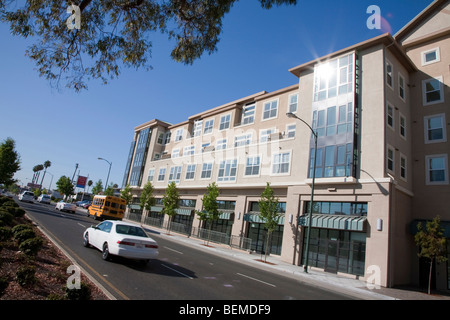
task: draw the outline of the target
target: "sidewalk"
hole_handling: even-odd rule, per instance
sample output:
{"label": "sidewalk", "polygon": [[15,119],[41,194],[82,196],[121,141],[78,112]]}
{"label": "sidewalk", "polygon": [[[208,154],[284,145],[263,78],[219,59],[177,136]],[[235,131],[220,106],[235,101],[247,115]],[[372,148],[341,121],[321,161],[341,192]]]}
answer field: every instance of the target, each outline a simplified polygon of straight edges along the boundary
{"label": "sidewalk", "polygon": [[310,269],[305,274],[303,267],[290,264],[283,261],[276,256],[268,256],[266,263],[261,260],[261,254],[253,254],[221,244],[210,242],[208,247],[202,239],[192,238],[173,232],[169,236],[166,230],[157,228],[153,226],[143,225],[144,229],[163,237],[168,240],[183,243],[222,257],[240,261],[249,265],[269,271],[279,273],[283,272],[288,276],[312,285],[346,294],[353,297],[366,300],[450,300],[450,295],[445,293],[433,293],[430,295],[418,291],[414,288],[385,288],[383,287],[370,289],[366,282],[329,273]]}

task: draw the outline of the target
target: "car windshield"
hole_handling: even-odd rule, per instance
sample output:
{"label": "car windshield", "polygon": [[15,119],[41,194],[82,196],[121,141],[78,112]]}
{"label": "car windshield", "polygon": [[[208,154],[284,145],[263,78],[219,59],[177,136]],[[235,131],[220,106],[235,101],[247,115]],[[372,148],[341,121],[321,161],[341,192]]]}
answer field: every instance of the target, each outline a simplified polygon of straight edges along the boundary
{"label": "car windshield", "polygon": [[123,225],[120,224],[116,225],[116,231],[118,234],[122,234],[135,236],[142,237],[148,237],[147,235],[142,228],[128,225]]}

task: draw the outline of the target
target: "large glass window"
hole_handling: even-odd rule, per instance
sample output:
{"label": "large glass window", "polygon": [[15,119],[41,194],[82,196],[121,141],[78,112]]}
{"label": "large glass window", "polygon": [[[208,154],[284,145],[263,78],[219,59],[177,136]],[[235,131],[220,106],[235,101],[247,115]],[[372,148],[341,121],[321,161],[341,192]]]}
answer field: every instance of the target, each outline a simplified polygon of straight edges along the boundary
{"label": "large glass window", "polygon": [[444,102],[444,93],[443,88],[442,77],[437,77],[432,79],[424,80],[423,83],[423,103],[424,105],[428,105],[437,103]]}
{"label": "large glass window", "polygon": [[248,176],[259,175],[260,165],[260,156],[256,156],[252,157],[248,157],[246,162],[245,175]]}
{"label": "large glass window", "polygon": [[[367,208],[368,204],[365,202],[325,202],[327,201],[316,202],[315,200],[313,208],[313,213],[321,214],[344,215],[367,216]],[[310,202],[308,201],[305,206],[305,213],[309,213],[310,209]]]}
{"label": "large glass window", "polygon": [[251,105],[244,106],[242,112],[242,117],[241,124],[249,124],[254,122],[255,110],[256,106],[255,104],[251,104]]}
{"label": "large glass window", "polygon": [[204,163],[202,167],[201,178],[204,179],[210,179],[211,177],[212,172],[212,168],[213,164],[211,163]]}
{"label": "large glass window", "polygon": [[266,102],[264,105],[263,115],[263,119],[268,119],[277,117],[278,105],[278,100],[273,100],[275,101]]}
{"label": "large glass window", "polygon": [[425,132],[425,143],[446,142],[446,137],[445,114],[440,114],[438,115],[428,116],[424,118]]}
{"label": "large glass window", "polygon": [[290,152],[285,152],[287,153],[281,153],[273,155],[272,174],[282,174],[289,173],[290,167]]}
{"label": "large glass window", "polygon": [[448,158],[446,154],[444,155],[434,155],[426,157],[426,162],[427,184],[448,184],[448,162],[447,164]]}
{"label": "large glass window", "polygon": [[231,160],[221,161],[219,166],[218,181],[223,182],[231,181],[235,181],[236,179],[237,166],[237,162],[236,158]]}

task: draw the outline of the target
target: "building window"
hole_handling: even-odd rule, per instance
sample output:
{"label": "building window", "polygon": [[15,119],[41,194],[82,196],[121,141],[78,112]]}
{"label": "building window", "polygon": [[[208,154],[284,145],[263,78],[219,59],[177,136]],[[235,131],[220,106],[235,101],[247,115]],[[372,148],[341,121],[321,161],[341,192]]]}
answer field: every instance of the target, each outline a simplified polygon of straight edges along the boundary
{"label": "building window", "polygon": [[230,128],[230,124],[231,116],[229,113],[228,115],[222,116],[220,122],[219,130],[225,130],[229,128]]}
{"label": "building window", "polygon": [[446,137],[445,114],[440,114],[436,115],[430,116],[425,117],[424,121],[425,133],[425,143],[429,143],[446,142]]}
{"label": "building window", "polygon": [[235,181],[236,179],[237,165],[237,161],[238,160],[235,159],[231,160],[221,161],[219,166],[218,181],[220,182],[224,182]]}
{"label": "building window", "polygon": [[386,82],[389,87],[393,89],[393,68],[392,63],[391,63],[388,61],[386,61]]}
{"label": "building window", "polygon": [[169,177],[169,181],[167,182],[171,183],[172,182],[179,183],[181,178],[181,174],[182,166],[177,166],[175,167],[171,167]]}
{"label": "building window", "polygon": [[170,143],[171,133],[172,132],[167,132],[165,135],[164,140],[164,144],[168,144]]}
{"label": "building window", "polygon": [[294,124],[292,125],[288,125],[287,127],[286,134],[287,138],[291,138],[295,137],[296,127],[296,125]]}
{"label": "building window", "polygon": [[277,117],[278,105],[278,100],[272,100],[274,101],[266,102],[264,105],[263,116],[263,120],[269,119]]}
{"label": "building window", "polygon": [[404,180],[406,181],[407,179],[407,161],[406,157],[402,154],[400,156],[400,177]]}
{"label": "building window", "polygon": [[195,137],[200,136],[202,132],[203,120],[198,120],[194,122],[193,135]]}
{"label": "building window", "polygon": [[191,164],[187,166],[186,176],[185,179],[188,180],[193,180],[195,176],[196,165],[195,164]]}
{"label": "building window", "polygon": [[354,64],[354,54],[349,54],[337,59],[325,63],[319,64],[315,66],[314,89],[314,101],[321,101],[338,96],[339,95],[353,92]]}
{"label": "building window", "polygon": [[407,132],[406,123],[406,119],[401,113],[399,117],[400,135],[401,137],[406,139]]}
{"label": "building window", "polygon": [[[335,202],[317,201],[319,202],[314,201],[313,209],[313,213],[318,214],[342,215],[363,216],[367,216],[368,202]],[[305,214],[310,213],[310,201],[305,202]]]}
{"label": "building window", "polygon": [[166,168],[160,168],[158,177],[158,181],[163,181],[165,180]]}
{"label": "building window", "polygon": [[235,141],[234,146],[236,147],[248,145],[251,143],[252,139],[252,134],[248,134],[246,135],[235,137]]}
{"label": "building window", "polygon": [[438,77],[426,80],[425,79],[422,83],[423,91],[423,104],[426,105],[430,105],[438,103],[444,102],[444,94],[443,88],[442,77]]}
{"label": "building window", "polygon": [[395,160],[394,156],[395,157],[394,149],[392,147],[388,147],[387,152],[387,170],[392,172],[396,171],[394,169]]}
{"label": "building window", "polygon": [[157,143],[159,144],[163,144],[164,138],[164,133],[160,132],[158,135]]}
{"label": "building window", "polygon": [[190,155],[194,155],[195,151],[195,146],[193,145],[189,146],[188,146],[184,148],[183,155],[186,156]]}
{"label": "building window", "polygon": [[290,152],[286,152],[284,153],[274,154],[273,157],[272,170],[272,174],[285,174],[289,173],[290,167],[290,157],[291,153]]}
{"label": "building window", "polygon": [[253,157],[248,157],[246,162],[245,175],[248,176],[255,176],[259,175],[260,167],[260,156],[255,156]]}
{"label": "building window", "polygon": [[249,124],[254,123],[254,119],[256,106],[255,104],[250,104],[252,105],[247,105],[243,107],[242,114],[241,124]]}
{"label": "building window", "polygon": [[154,178],[155,173],[155,169],[153,168],[154,169],[149,169],[148,178],[147,182],[148,180],[148,182],[152,182]]}
{"label": "building window", "polygon": [[436,155],[426,156],[426,182],[428,185],[439,184],[448,184],[448,158],[446,154],[444,155]]}
{"label": "building window", "polygon": [[399,95],[402,100],[405,101],[405,80],[403,76],[399,73],[398,75],[399,87]]}
{"label": "building window", "polygon": [[183,129],[179,129],[176,131],[176,135],[175,139],[176,143],[177,141],[181,141],[182,139],[183,133]]}
{"label": "building window", "polygon": [[289,96],[289,99],[288,112],[296,113],[298,109],[298,94],[293,94]]}
{"label": "building window", "polygon": [[270,140],[270,135],[274,133],[275,133],[275,129],[264,129],[260,131],[260,142],[266,142]]}
{"label": "building window", "polygon": [[214,119],[209,120],[205,121],[204,132],[202,133],[207,134],[212,133],[214,124]]}
{"label": "building window", "polygon": [[423,66],[437,62],[441,61],[440,60],[440,52],[439,48],[435,48],[430,50],[422,52],[422,66]]}
{"label": "building window", "polygon": [[222,140],[218,140],[216,146],[216,150],[222,150],[227,148],[227,139],[220,139]]}
{"label": "building window", "polygon": [[180,157],[180,149],[173,149],[172,152],[171,158],[175,158]]}
{"label": "building window", "polygon": [[392,129],[394,129],[394,107],[388,103],[387,106],[387,125]]}
{"label": "building window", "polygon": [[202,179],[210,179],[211,177],[213,164],[211,163],[204,163],[202,167],[201,178]]}

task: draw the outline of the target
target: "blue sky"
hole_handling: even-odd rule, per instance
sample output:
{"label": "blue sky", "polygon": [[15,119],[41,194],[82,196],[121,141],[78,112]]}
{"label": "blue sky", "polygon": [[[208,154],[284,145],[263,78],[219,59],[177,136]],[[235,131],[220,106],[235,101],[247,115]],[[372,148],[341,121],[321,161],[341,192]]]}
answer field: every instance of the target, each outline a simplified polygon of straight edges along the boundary
{"label": "blue sky", "polygon": [[[109,181],[121,185],[129,149],[135,127],[155,118],[172,123],[184,122],[191,115],[264,90],[274,91],[297,83],[298,79],[287,71],[291,68],[327,54],[390,31],[393,35],[430,4],[433,0],[374,0],[298,1],[297,6],[284,6],[267,10],[261,9],[258,0],[240,0],[223,20],[223,30],[217,53],[206,55],[189,67],[170,60],[170,53],[174,44],[158,33],[154,33],[152,59],[153,70],[149,71],[123,68],[119,78],[111,81],[107,86],[95,81],[88,82],[89,90],[79,93],[63,88],[57,91],[44,79],[39,77],[34,64],[24,54],[32,39],[24,39],[10,35],[8,25],[0,23],[0,141],[10,136],[16,141],[17,149],[21,156],[21,170],[14,176],[24,184],[31,182],[33,166],[48,160],[52,162],[42,186],[49,187],[53,174],[52,189],[61,175],[72,176],[77,162],[80,175],[87,176],[95,182],[101,178],[105,185],[109,164],[96,158],[101,157],[113,163]],[[386,22],[381,30],[368,30],[366,22],[370,15],[365,12],[370,5],[378,5]]]}

